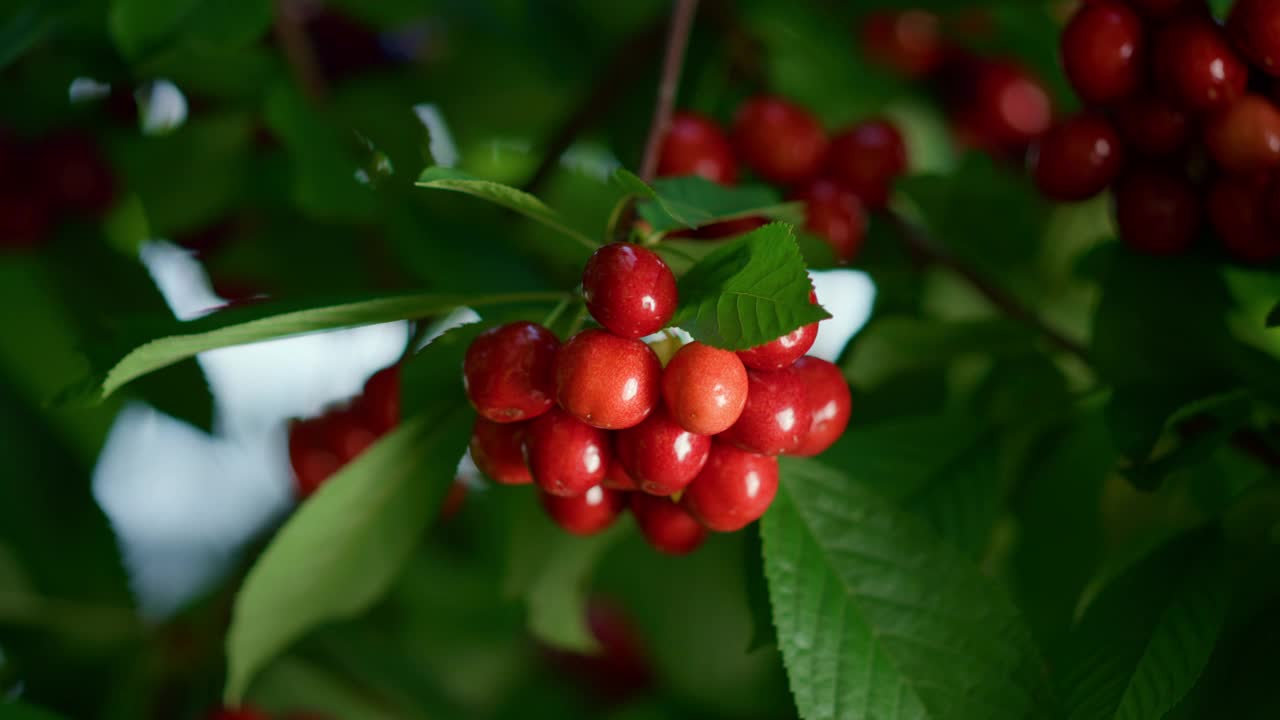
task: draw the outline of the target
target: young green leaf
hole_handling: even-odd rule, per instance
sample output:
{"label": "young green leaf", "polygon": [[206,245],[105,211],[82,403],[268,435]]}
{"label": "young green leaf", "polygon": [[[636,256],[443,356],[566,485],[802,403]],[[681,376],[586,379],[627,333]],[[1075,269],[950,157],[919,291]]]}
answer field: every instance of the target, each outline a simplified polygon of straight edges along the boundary
{"label": "young green leaf", "polygon": [[810,460],[786,460],[779,493],[762,526],[767,574],[780,647],[801,717],[810,720],[833,718],[870,718],[889,720],[944,718],[1024,718],[1041,715],[1045,687],[1040,659],[1016,609],[999,586],[983,577],[971,563],[939,543],[925,527],[843,474]]}
{"label": "young green leaf", "polygon": [[697,228],[716,222],[752,216],[762,216],[794,223],[803,222],[802,206],[798,203],[783,202],[774,189],[762,186],[745,186],[727,187],[698,176],[690,176],[658,179],[650,187],[627,170],[617,170],[615,180],[628,192],[644,198],[637,207],[640,216],[650,224],[653,232],[662,233],[683,228]]}
{"label": "young green leaf", "polygon": [[583,233],[571,227],[561,215],[533,195],[511,186],[478,178],[456,169],[432,166],[422,172],[415,184],[420,187],[449,190],[468,194],[502,206],[535,220],[572,238],[587,247],[594,249],[599,244]]}
{"label": "young green leaf", "polygon": [[812,287],[789,225],[773,223],[722,246],[689,269],[681,278],[678,286],[681,306],[672,322],[688,331],[695,339],[712,346],[732,350],[746,349],[775,339],[802,326],[831,317],[822,307],[808,302]]}

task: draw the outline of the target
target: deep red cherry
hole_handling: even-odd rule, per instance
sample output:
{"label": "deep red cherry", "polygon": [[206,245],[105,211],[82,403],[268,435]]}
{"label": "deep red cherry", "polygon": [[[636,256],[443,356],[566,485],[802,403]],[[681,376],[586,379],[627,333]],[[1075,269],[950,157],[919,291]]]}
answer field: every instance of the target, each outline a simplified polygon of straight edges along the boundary
{"label": "deep red cherry", "polygon": [[1142,82],[1144,42],[1142,21],[1132,9],[1118,0],[1095,0],[1080,8],[1068,23],[1061,36],[1061,53],[1064,69],[1076,92],[1084,102],[1091,104],[1111,103],[1130,95]]}
{"label": "deep red cherry", "polygon": [[1129,0],[1127,1],[1145,17],[1152,20],[1162,21],[1184,16],[1209,17],[1209,11],[1205,0]]}
{"label": "deep red cherry", "polygon": [[639,484],[630,476],[615,452],[612,457],[607,469],[606,474],[601,484],[608,489],[623,491],[636,491],[640,490]]}
{"label": "deep red cherry", "polygon": [[1246,95],[1230,105],[1215,112],[1206,120],[1204,128],[1204,140],[1214,160],[1227,171],[1240,173],[1266,169],[1280,164],[1280,110],[1267,98],[1257,95]]}
{"label": "deep red cherry", "polygon": [[[763,370],[773,370],[788,367],[811,348],[817,336],[818,323],[810,323],[765,344],[737,352],[739,357],[747,368]],[[810,296],[810,303],[817,304],[816,294],[811,289]]]}
{"label": "deep red cherry", "polygon": [[659,176],[678,176],[697,175],[717,183],[731,185],[737,181],[737,165],[729,138],[715,122],[697,113],[686,111],[674,113],[660,150],[657,172]]}
{"label": "deep red cherry", "polygon": [[701,239],[718,239],[741,235],[764,226],[769,222],[767,218],[756,216],[723,221],[688,231],[681,231],[672,235],[683,237],[695,237]]}
{"label": "deep red cherry", "polygon": [[1121,239],[1128,245],[1141,252],[1154,255],[1180,254],[1191,247],[1199,230],[1202,216],[1201,203],[1197,189],[1184,174],[1173,169],[1156,167],[1144,167],[1127,171],[1115,185],[1114,194],[1117,222]]}
{"label": "deep red cherry", "polygon": [[528,424],[525,433],[525,456],[534,481],[543,490],[554,495],[569,497],[580,495],[603,481],[611,456],[608,434],[586,424],[559,408],[554,408]]}
{"label": "deep red cherry", "polygon": [[1271,221],[1267,207],[1269,188],[1265,177],[1253,175],[1222,176],[1214,182],[1208,197],[1207,206],[1210,221],[1221,244],[1236,258],[1251,263],[1266,263],[1280,256],[1280,231]]}
{"label": "deep red cherry", "polygon": [[800,447],[812,424],[812,410],[806,399],[805,384],[793,366],[780,370],[749,370],[748,400],[738,421],[719,437],[753,453],[771,455],[793,452]]}
{"label": "deep red cherry", "polygon": [[897,128],[887,120],[876,119],[863,122],[840,133],[832,138],[824,160],[825,174],[855,193],[869,209],[883,209],[887,203],[893,182],[906,171],[908,162],[905,142]]}
{"label": "deep red cherry", "polygon": [[677,291],[675,278],[669,267],[656,253],[632,243],[612,243],[599,248],[586,263],[582,278],[583,294],[592,317],[613,334],[628,338],[637,338],[662,330],[677,308]]}
{"label": "deep red cherry", "polygon": [[657,404],[661,385],[661,365],[653,350],[638,340],[619,337],[603,330],[588,329],[571,338],[557,354],[555,376],[556,397],[561,407],[584,422],[602,429],[621,429],[637,425],[647,417]]}
{"label": "deep red cherry", "polygon": [[685,430],[704,435],[714,435],[726,430],[736,422],[747,400],[748,384],[746,369],[738,355],[733,352],[712,347],[695,341],[683,346],[669,361],[663,373],[663,399],[672,416]]}
{"label": "deep red cherry", "polygon": [[115,180],[111,169],[92,136],[76,132],[66,132],[51,136],[40,142],[35,151],[34,166],[37,177],[46,194],[57,208],[73,212],[100,215],[110,208],[115,198]]}
{"label": "deep red cherry", "polygon": [[1167,94],[1186,109],[1197,112],[1223,107],[1244,95],[1248,76],[1248,66],[1230,45],[1218,27],[1208,20],[1189,18],[1175,21],[1161,30],[1156,37],[1153,55],[1153,72]]}
{"label": "deep red cherry", "polygon": [[292,462],[296,483],[297,496],[301,499],[305,499],[318,490],[328,479],[342,468],[342,461],[331,451],[320,448],[303,448],[295,455]]}
{"label": "deep red cherry", "polygon": [[630,509],[643,536],[650,545],[661,552],[671,555],[682,555],[690,553],[702,544],[707,535],[706,529],[685,509],[668,498],[654,496],[643,493],[633,493],[630,498]]}
{"label": "deep red cherry", "polygon": [[392,365],[375,373],[366,381],[361,395],[355,402],[355,407],[365,425],[381,436],[398,426],[400,419],[400,392],[399,365]]}
{"label": "deep red cherry", "polygon": [[325,446],[334,453],[343,464],[349,463],[376,442],[378,436],[362,423],[361,419],[351,409],[339,409],[328,414],[322,418],[322,425],[325,436]]}
{"label": "deep red cherry", "polygon": [[439,514],[440,521],[448,520],[458,514],[461,510],[469,493],[468,486],[461,480],[455,479],[441,503]]}
{"label": "deep red cherry", "polygon": [[682,495],[681,503],[705,528],[720,532],[735,532],[761,517],[768,508],[776,494],[778,485],[778,467],[776,458],[750,453],[725,443],[715,442],[703,469]]}
{"label": "deep red cherry", "polygon": [[862,19],[859,29],[862,50],[870,59],[903,75],[914,78],[926,75],[934,70],[943,61],[944,55],[939,19],[933,13],[918,9],[899,11],[879,11],[871,13]]}
{"label": "deep red cherry", "polygon": [[1227,20],[1227,31],[1246,57],[1268,74],[1280,76],[1280,0],[1235,0]]}
{"label": "deep red cherry", "polygon": [[597,485],[576,496],[570,497],[563,497],[544,492],[540,493],[542,505],[553,521],[563,529],[573,534],[584,536],[595,534],[605,529],[613,523],[626,505],[626,495]]}
{"label": "deep red cherry", "polygon": [[851,394],[849,386],[839,368],[830,362],[818,358],[806,356],[797,360],[793,367],[794,372],[800,377],[804,385],[805,401],[808,405],[812,419],[808,431],[797,448],[790,454],[801,456],[812,456],[820,454],[828,448],[842,435],[848,424],[851,413]]}
{"label": "deep red cherry", "polygon": [[526,429],[526,423],[495,423],[477,415],[470,442],[470,450],[473,462],[484,474],[495,482],[510,485],[531,483],[532,479],[524,454],[523,446]]}
{"label": "deep red cherry", "polygon": [[1115,179],[1122,166],[1122,148],[1118,135],[1108,120],[1097,114],[1086,113],[1063,121],[1048,132],[1033,147],[1030,159],[1033,177],[1041,192],[1050,199],[1065,202],[1084,200],[1102,191]]}
{"label": "deep red cherry", "polygon": [[1162,97],[1147,93],[1128,98],[1117,106],[1114,116],[1116,126],[1126,147],[1140,154],[1152,157],[1159,157],[1173,154],[1185,148],[1192,135],[1193,122],[1187,113]]}
{"label": "deep red cherry", "polygon": [[532,419],[549,410],[553,404],[555,358],[560,341],[547,329],[534,323],[519,321],[488,330],[479,335],[468,348],[464,362],[464,379],[468,396],[472,404],[481,415],[496,422],[514,422]]}
{"label": "deep red cherry", "polygon": [[665,408],[661,406],[639,425],[620,431],[615,437],[615,454],[632,479],[639,483],[640,489],[649,494],[667,496],[680,491],[698,474],[706,460],[711,444],[710,436],[689,432],[675,422]]}
{"label": "deep red cherry", "polygon": [[847,263],[855,257],[865,238],[867,223],[867,216],[858,195],[833,181],[825,179],[816,179],[797,188],[790,198],[805,202],[806,220],[805,228],[823,238],[831,248],[836,260],[841,263]]}
{"label": "deep red cherry", "polygon": [[0,250],[29,250],[40,246],[50,239],[53,222],[53,217],[42,194],[29,190],[0,189]]}
{"label": "deep red cherry", "polygon": [[270,716],[266,713],[250,706],[243,706],[238,709],[227,709],[227,708],[216,710],[208,715],[208,720],[269,720]]}
{"label": "deep red cherry", "polygon": [[736,114],[732,130],[733,145],[738,155],[762,178],[775,183],[788,184],[802,181],[817,175],[826,145],[825,132],[814,116],[803,107],[777,96],[758,96],[745,102]]}
{"label": "deep red cherry", "polygon": [[1047,130],[1052,122],[1052,106],[1049,94],[1041,82],[1015,63],[982,59],[959,62],[956,72],[968,72],[972,77],[963,77],[958,81],[966,89],[956,99],[955,122],[971,142],[981,148],[993,151],[1005,151],[1024,148],[1029,142]]}

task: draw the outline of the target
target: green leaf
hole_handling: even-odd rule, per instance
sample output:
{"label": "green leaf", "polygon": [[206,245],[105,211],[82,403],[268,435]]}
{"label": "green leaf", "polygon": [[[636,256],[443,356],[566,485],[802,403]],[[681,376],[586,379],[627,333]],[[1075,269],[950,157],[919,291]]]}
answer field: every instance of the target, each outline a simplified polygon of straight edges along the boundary
{"label": "green leaf", "polygon": [[270,26],[272,15],[272,4],[267,0],[177,0],[171,3],[164,0],[113,0],[109,16],[109,28],[117,46],[126,57],[136,60],[170,42],[179,41],[230,46],[241,46],[261,38]]}
{"label": "green leaf", "polygon": [[59,3],[36,1],[25,3],[25,6],[6,18],[5,22],[0,27],[0,71],[5,68],[38,42],[44,39],[64,21],[68,13]]}
{"label": "green leaf", "polygon": [[802,204],[793,202],[783,202],[775,190],[769,187],[752,185],[727,187],[698,176],[691,176],[657,179],[651,187],[629,172],[621,169],[615,173],[616,180],[628,192],[648,199],[636,206],[640,216],[652,226],[653,232],[662,233],[683,228],[695,228],[721,221],[753,216],[763,216],[798,224],[803,222]]}
{"label": "green leaf", "polygon": [[254,706],[283,713],[303,708],[322,708],[332,717],[340,717],[346,720],[421,720],[424,716],[420,713],[405,715],[405,708],[389,706],[386,699],[370,692],[369,688],[360,686],[341,673],[297,657],[286,657],[266,668],[254,686],[250,699]]}
{"label": "green leaf", "polygon": [[697,340],[715,347],[733,350],[746,349],[775,339],[804,325],[831,317],[822,307],[808,302],[812,287],[790,226],[780,223],[773,223],[722,246],[689,269],[680,280],[678,287],[681,305],[672,323],[685,329]]}
{"label": "green leaf", "polygon": [[927,529],[845,475],[809,460],[784,460],[780,491],[762,526],[767,574],[781,650],[801,717],[811,720],[830,718],[888,719],[919,718],[1021,718],[1040,715],[1044,684],[1040,660],[1016,609],[997,584],[983,577],[971,563],[939,543]]}
{"label": "green leaf", "polygon": [[1266,322],[1266,327],[1271,328],[1280,327],[1280,302],[1278,302],[1267,315]]}
{"label": "green leaf", "polygon": [[583,233],[571,227],[563,217],[536,197],[517,188],[497,182],[480,179],[458,170],[433,165],[422,172],[415,184],[420,187],[449,190],[472,195],[507,208],[554,229],[574,239],[585,246],[593,248],[599,244]]}
{"label": "green leaf", "polygon": [[457,463],[470,436],[469,409],[455,398],[407,421],[333,476],[317,493],[302,504],[251,569],[237,598],[227,641],[228,679],[224,698],[233,705],[243,698],[254,675],[284,649],[320,624],[357,615],[372,605],[388,588],[409,557],[452,482]]}
{"label": "green leaf", "polygon": [[63,716],[55,712],[24,703],[0,701],[0,717],[4,720],[60,720]]}
{"label": "green leaf", "polygon": [[1163,717],[1194,687],[1216,644],[1226,616],[1227,596],[1222,544],[1205,533],[1194,533],[1178,539],[1115,581],[1090,607],[1075,634],[1063,669],[1061,684],[1070,720],[1144,720]]}
{"label": "green leaf", "polygon": [[945,367],[958,358],[966,356],[1024,356],[1037,351],[1036,338],[1021,324],[1002,318],[963,320],[945,322],[905,315],[886,315],[878,318],[861,331],[853,342],[844,366],[851,382],[860,387],[871,387],[904,374]]}

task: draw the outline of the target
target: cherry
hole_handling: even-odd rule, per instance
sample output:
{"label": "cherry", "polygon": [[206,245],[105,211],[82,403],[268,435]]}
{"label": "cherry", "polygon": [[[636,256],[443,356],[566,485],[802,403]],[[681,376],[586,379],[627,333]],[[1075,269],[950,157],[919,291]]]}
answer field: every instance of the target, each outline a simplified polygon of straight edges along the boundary
{"label": "cherry", "polygon": [[214,711],[207,716],[207,720],[269,720],[270,716],[264,712],[249,706],[243,706],[237,709],[223,708]]}
{"label": "cherry", "polygon": [[593,596],[588,603],[586,613],[587,626],[599,645],[598,652],[591,654],[571,653],[563,651],[549,651],[550,660],[556,664],[561,674],[572,676],[583,687],[612,707],[626,702],[630,698],[646,691],[653,685],[653,673],[650,662],[634,622],[621,607]]}
{"label": "cherry", "polygon": [[115,198],[115,178],[92,136],[77,132],[63,132],[49,137],[40,142],[35,151],[34,165],[39,181],[55,207],[72,212],[100,215],[110,208]]}
{"label": "cherry", "polygon": [[526,423],[495,423],[477,415],[474,422],[470,445],[472,460],[485,475],[495,482],[508,485],[525,484],[532,482],[532,476],[524,456],[523,448],[526,429]]}
{"label": "cherry", "polygon": [[540,493],[542,505],[553,521],[563,529],[573,534],[584,536],[595,534],[605,529],[613,523],[626,505],[625,494],[596,485],[590,488],[583,493],[572,497],[563,497],[544,492]]}
{"label": "cherry", "polygon": [[906,172],[908,163],[905,141],[895,126],[887,120],[873,119],[854,126],[834,137],[827,150],[824,166],[827,175],[855,193],[870,209],[883,209],[887,203],[892,184],[899,176]]}
{"label": "cherry", "polygon": [[1247,65],[1230,45],[1220,31],[1211,21],[1197,18],[1184,18],[1176,21],[1161,30],[1156,37],[1153,56],[1153,71],[1168,95],[1183,107],[1194,112],[1206,111],[1227,105],[1244,94],[1248,77]]}
{"label": "cherry", "polygon": [[521,321],[486,330],[477,337],[467,350],[464,361],[464,383],[471,403],[481,415],[494,422],[514,422],[532,419],[548,411],[553,405],[555,359],[559,341],[548,329],[533,323]]}
{"label": "cherry", "polygon": [[706,460],[711,444],[710,436],[689,432],[676,423],[664,407],[660,407],[639,425],[620,431],[615,438],[615,454],[630,476],[644,492],[655,495],[669,495],[679,492],[698,474]]}
{"label": "cherry", "polygon": [[841,370],[833,364],[819,358],[805,356],[796,361],[793,368],[804,384],[804,396],[812,418],[807,432],[799,445],[791,454],[801,456],[815,456],[825,451],[842,435],[848,424],[851,413],[851,392]]}
{"label": "cherry", "polygon": [[603,487],[614,490],[625,491],[640,491],[640,486],[629,474],[618,458],[615,452],[609,464],[604,478],[601,483]]}
{"label": "cherry", "polygon": [[855,257],[865,237],[867,225],[867,217],[858,195],[830,180],[815,179],[797,189],[790,197],[805,203],[806,215],[806,228],[823,238],[831,248],[837,262],[846,263]]}
{"label": "cherry", "polygon": [[[813,323],[801,327],[769,342],[736,353],[747,368],[762,370],[774,370],[788,367],[811,348],[817,336],[818,323]],[[816,295],[810,291],[810,303],[816,303]]]}
{"label": "cherry", "polygon": [[1186,147],[1192,133],[1192,122],[1187,113],[1160,96],[1153,94],[1141,94],[1127,99],[1117,106],[1114,117],[1115,123],[1126,147],[1140,154],[1156,157],[1171,155]]}
{"label": "cherry", "polygon": [[328,479],[342,468],[343,463],[335,454],[327,449],[308,447],[300,450],[297,454],[293,455],[292,464],[296,482],[296,490],[299,498],[304,499],[316,492]]}
{"label": "cherry", "polygon": [[826,138],[822,127],[809,111],[794,103],[776,96],[757,96],[745,102],[737,111],[732,130],[733,144],[738,154],[761,177],[774,183],[789,184],[805,180],[817,174],[826,145]]}
{"label": "cherry", "polygon": [[593,318],[612,333],[625,338],[637,338],[662,330],[677,308],[677,291],[675,278],[669,267],[656,253],[634,244],[618,242],[606,245],[596,250],[586,264],[582,278],[583,295]]}
{"label": "cherry", "polygon": [[682,555],[690,553],[702,544],[707,535],[706,529],[685,509],[670,499],[641,493],[633,493],[630,498],[630,508],[642,535],[651,546],[663,553],[673,555]]}
{"label": "cherry", "polygon": [[1280,0],[1236,0],[1227,19],[1226,28],[1237,46],[1246,57],[1268,74],[1280,76]]}
{"label": "cherry", "polygon": [[1204,140],[1213,158],[1221,167],[1230,172],[1245,172],[1264,169],[1280,164],[1280,110],[1270,100],[1258,95],[1247,95],[1215,113],[1205,122]]}
{"label": "cherry", "polygon": [[1042,137],[1033,148],[1030,157],[1031,170],[1036,183],[1042,193],[1050,199],[1066,202],[1084,200],[1102,191],[1114,180],[1122,165],[1121,144],[1117,133],[1110,123],[1100,115],[1085,113],[1066,120],[1057,125]]}
{"label": "cherry", "polygon": [[871,13],[862,19],[859,32],[862,48],[866,55],[875,62],[912,78],[922,77],[937,68],[944,58],[941,33],[937,16],[924,10],[911,9],[900,11],[879,11]]}
{"label": "cherry", "polygon": [[1182,253],[1192,245],[1199,229],[1202,213],[1196,188],[1184,174],[1163,168],[1144,167],[1127,171],[1116,184],[1114,194],[1117,222],[1121,239],[1129,246],[1141,252],[1154,255],[1169,255]]}
{"label": "cherry", "polygon": [[958,66],[957,71],[969,70],[973,76],[960,82],[971,86],[971,97],[967,93],[958,109],[958,123],[979,147],[998,151],[1022,148],[1049,128],[1052,121],[1052,106],[1048,92],[1039,81],[1018,65],[1007,61],[971,60]]}
{"label": "cherry", "polygon": [[712,347],[695,341],[683,346],[668,362],[663,375],[663,399],[672,417],[686,430],[703,435],[713,435],[725,431],[737,421],[747,400],[748,380],[746,370],[740,358],[733,352]]}
{"label": "cherry", "polygon": [[720,184],[729,185],[736,183],[738,171],[731,144],[727,136],[714,121],[694,112],[682,111],[674,114],[660,149],[657,172],[659,176],[681,176],[696,175]]}
{"label": "cherry", "polygon": [[764,226],[769,222],[767,218],[755,216],[723,221],[688,231],[680,231],[672,235],[683,237],[694,237],[702,239],[718,239],[741,235]]}
{"label": "cherry", "polygon": [[580,495],[603,480],[611,458],[608,434],[587,424],[558,408],[553,409],[529,423],[525,431],[524,443],[525,455],[534,482],[546,492],[565,497]]}
{"label": "cherry", "polygon": [[1267,210],[1268,188],[1265,177],[1251,175],[1221,176],[1213,185],[1209,194],[1207,204],[1209,218],[1221,243],[1231,254],[1244,261],[1252,263],[1266,263],[1280,256],[1280,233],[1270,221]]}
{"label": "cherry", "polygon": [[364,72],[386,64],[387,58],[377,32],[358,19],[336,10],[323,8],[313,12],[306,18],[304,27],[310,43],[315,49],[315,59],[324,75],[332,80]]}
{"label": "cherry", "polygon": [[805,382],[792,366],[781,370],[748,370],[748,400],[738,421],[719,437],[753,453],[771,455],[793,452],[800,447],[812,424],[812,409],[806,398]]}
{"label": "cherry", "polygon": [[325,444],[338,458],[343,465],[352,461],[377,441],[377,435],[362,424],[359,418],[351,410],[341,409],[324,416],[321,420],[325,436]]}
{"label": "cherry", "polygon": [[657,404],[660,391],[661,365],[653,350],[638,340],[619,337],[599,329],[588,329],[571,338],[560,350],[556,358],[555,379],[556,397],[561,407],[582,421],[598,428],[621,429],[637,425],[647,417]]}
{"label": "cherry", "polygon": [[461,510],[469,493],[467,485],[460,480],[455,479],[441,504],[439,512],[439,517],[441,521],[447,520],[458,514]]}
{"label": "cherry", "polygon": [[733,532],[741,529],[764,514],[776,494],[778,483],[778,467],[776,458],[751,453],[721,442],[714,442],[704,469],[682,494],[681,503],[705,528],[720,532]]}
{"label": "cherry", "polygon": [[1204,0],[1127,0],[1130,4],[1148,19],[1157,20],[1168,20],[1175,17],[1187,15],[1202,17],[1208,15],[1208,9]]}
{"label": "cherry", "polygon": [[50,238],[53,223],[53,219],[44,197],[40,194],[29,190],[9,189],[0,189],[0,249],[28,250],[38,247]]}
{"label": "cherry", "polygon": [[376,433],[385,434],[396,427],[400,420],[400,388],[399,365],[392,365],[373,374],[365,383],[361,395],[355,402],[355,406],[363,422]]}
{"label": "cherry", "polygon": [[1144,43],[1142,21],[1134,11],[1118,0],[1096,0],[1082,6],[1067,24],[1061,36],[1061,52],[1064,69],[1073,87],[1084,102],[1092,104],[1105,104],[1119,100],[1131,94],[1142,81],[1142,55]]}

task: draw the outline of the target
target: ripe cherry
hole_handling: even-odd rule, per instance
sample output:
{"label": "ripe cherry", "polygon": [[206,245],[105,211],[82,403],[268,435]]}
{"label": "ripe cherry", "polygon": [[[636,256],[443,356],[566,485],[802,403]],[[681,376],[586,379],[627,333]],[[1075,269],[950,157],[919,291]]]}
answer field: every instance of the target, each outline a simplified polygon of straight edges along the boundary
{"label": "ripe cherry", "polygon": [[1121,239],[1128,245],[1141,252],[1154,255],[1169,255],[1182,253],[1192,245],[1199,230],[1202,214],[1200,201],[1196,188],[1184,174],[1171,169],[1145,167],[1127,171],[1115,185],[1114,194],[1117,222]]}
{"label": "ripe cherry", "polygon": [[468,487],[462,480],[457,479],[451,484],[448,492],[442,501],[439,512],[439,519],[442,521],[448,520],[458,514],[461,510],[469,493]]}
{"label": "ripe cherry", "polygon": [[392,365],[375,373],[366,381],[361,395],[355,402],[355,406],[365,424],[376,433],[385,434],[396,427],[400,420],[400,392],[399,365]]}
{"label": "ripe cherry", "polygon": [[665,496],[679,492],[698,474],[706,460],[711,444],[710,436],[689,432],[676,423],[664,407],[660,407],[639,425],[620,431],[615,437],[615,454],[633,481],[638,482],[641,490],[649,494]]}
{"label": "ripe cherry", "polygon": [[1267,73],[1280,76],[1280,3],[1276,0],[1235,0],[1227,20],[1227,31],[1245,56]]}
{"label": "ripe cherry", "polygon": [[250,706],[243,706],[237,709],[224,708],[214,711],[208,715],[208,720],[269,720],[270,716],[266,713]]}
{"label": "ripe cherry", "polygon": [[300,450],[297,454],[293,456],[292,465],[295,477],[297,494],[300,499],[305,499],[318,490],[328,479],[342,468],[343,463],[333,452],[322,448],[308,447]]}
{"label": "ripe cherry", "polygon": [[526,427],[526,423],[495,423],[477,415],[470,442],[470,450],[473,462],[484,474],[496,483],[510,485],[532,483],[532,476],[525,458],[523,449]]}
{"label": "ripe cherry", "polygon": [[605,432],[586,424],[559,408],[553,409],[529,423],[525,431],[525,456],[534,482],[547,493],[568,497],[580,495],[603,481],[611,457],[609,438]]}
{"label": "ripe cherry", "polygon": [[637,338],[662,330],[677,308],[677,291],[675,278],[667,264],[655,253],[638,245],[619,242],[606,245],[598,249],[587,262],[582,277],[583,294],[593,318],[612,333],[625,338]]}
{"label": "ripe cherry", "polygon": [[803,181],[818,174],[826,144],[824,129],[807,109],[777,96],[758,96],[745,102],[736,114],[732,130],[733,144],[738,155],[761,177],[774,183],[787,184]]}
{"label": "ripe cherry", "polygon": [[1219,177],[1212,186],[1207,203],[1209,218],[1222,245],[1235,257],[1250,263],[1266,263],[1280,256],[1280,231],[1271,223],[1267,207],[1269,189],[1265,177],[1249,175]]}
{"label": "ripe cherry", "polygon": [[825,173],[858,196],[869,209],[882,209],[886,206],[893,182],[907,170],[907,152],[903,137],[893,124],[885,120],[875,119],[858,124],[832,138],[824,162]]}
{"label": "ripe cherry", "polygon": [[702,239],[718,239],[737,236],[747,233],[764,226],[769,222],[766,218],[753,216],[715,223],[689,231],[681,231],[672,235],[683,237],[694,237]]}
{"label": "ripe cherry", "polygon": [[1194,112],[1206,111],[1225,106],[1244,94],[1248,77],[1248,66],[1230,45],[1219,29],[1209,20],[1194,18],[1183,18],[1175,21],[1161,30],[1156,37],[1153,55],[1153,68],[1155,76],[1161,83],[1166,93],[1183,107]]}
{"label": "ripe cherry", "polygon": [[793,452],[800,447],[812,424],[812,410],[806,399],[805,383],[792,366],[781,370],[749,370],[748,400],[738,421],[720,436],[724,440],[753,453],[771,455]]}
{"label": "ripe cherry", "polygon": [[615,451],[610,461],[604,478],[601,483],[603,487],[614,490],[625,491],[640,491],[640,486],[629,474],[618,458]]}
{"label": "ripe cherry", "polygon": [[64,132],[49,137],[40,142],[35,152],[34,165],[39,180],[47,195],[57,208],[72,212],[100,215],[110,208],[115,198],[115,180],[111,169],[92,136],[76,132]]}
{"label": "ripe cherry", "polygon": [[748,380],[746,370],[740,358],[733,352],[712,347],[695,341],[683,346],[668,362],[663,375],[663,399],[672,417],[686,430],[703,435],[714,435],[726,430],[737,421],[747,400]]}
{"label": "ripe cherry", "polygon": [[464,361],[464,381],[470,402],[481,415],[495,422],[514,422],[532,419],[549,410],[553,404],[555,356],[560,342],[548,329],[533,323],[520,321],[487,330],[479,335],[468,348]]}
{"label": "ripe cherry", "polygon": [[1050,199],[1066,202],[1084,200],[1102,191],[1114,180],[1122,165],[1121,143],[1115,130],[1107,120],[1099,115],[1087,113],[1067,119],[1046,133],[1033,147],[1030,159],[1032,174],[1041,192]]}
{"label": "ripe cherry", "polygon": [[1052,105],[1048,92],[1041,83],[1018,65],[1003,61],[978,60],[959,63],[956,72],[967,70],[973,77],[960,79],[960,83],[972,88],[964,93],[956,110],[956,122],[978,147],[998,151],[1024,148],[1029,142],[1047,130],[1052,122]]}
{"label": "ripe cherry", "polygon": [[1280,164],[1280,110],[1270,100],[1258,95],[1246,95],[1230,105],[1212,114],[1206,121],[1204,129],[1205,142],[1214,160],[1228,172],[1246,172],[1265,169]]}
{"label": "ripe cherry", "polygon": [[805,398],[812,418],[808,431],[797,448],[790,454],[801,456],[812,456],[820,454],[828,448],[842,435],[848,424],[851,413],[851,391],[838,366],[819,358],[805,356],[796,361],[793,369],[803,382]]}
{"label": "ripe cherry", "polygon": [[1209,13],[1205,0],[1128,0],[1129,4],[1139,11],[1143,16],[1151,20],[1162,21],[1184,16],[1208,17]]}
{"label": "ripe cherry", "polygon": [[1142,81],[1144,42],[1142,21],[1134,11],[1118,0],[1096,0],[1081,7],[1066,26],[1061,37],[1061,52],[1064,69],[1076,92],[1085,103],[1104,104],[1114,102],[1130,95]]}
{"label": "ripe cherry", "polygon": [[325,446],[333,452],[343,464],[349,463],[376,442],[377,436],[373,431],[363,425],[357,415],[351,409],[339,409],[328,414],[321,419],[323,430],[325,434]]}
{"label": "ripe cherry", "polygon": [[[765,344],[737,352],[739,357],[747,368],[763,370],[773,370],[788,367],[811,348],[817,336],[818,323],[810,323]],[[816,303],[816,295],[810,291],[810,303]]]}
{"label": "ripe cherry", "polygon": [[715,122],[697,113],[684,111],[675,113],[660,149],[657,172],[660,177],[696,175],[720,184],[731,185],[736,182],[738,173],[736,160],[728,137]]}
{"label": "ripe cherry", "polygon": [[582,421],[598,428],[621,429],[637,425],[647,417],[657,404],[660,392],[661,365],[653,350],[638,340],[619,337],[599,329],[588,329],[571,338],[560,350],[556,358],[555,379],[556,397],[561,407]]}
{"label": "ripe cherry", "polygon": [[715,442],[703,469],[682,495],[681,503],[705,528],[720,532],[735,532],[761,517],[768,508],[776,494],[778,483],[778,467],[776,458],[750,453],[725,443]]}
{"label": "ripe cherry", "polygon": [[575,535],[586,536],[600,532],[610,526],[626,506],[625,494],[596,485],[590,488],[583,493],[572,497],[563,497],[541,491],[540,496],[543,507],[552,520],[563,529]]}
{"label": "ripe cherry", "polygon": [[643,536],[650,545],[661,552],[671,555],[682,555],[690,553],[702,544],[708,532],[688,511],[672,500],[643,493],[633,493],[630,498],[630,509]]}
{"label": "ripe cherry", "polygon": [[50,238],[53,222],[53,218],[43,196],[39,193],[28,190],[0,188],[0,249],[27,250],[39,247]]}
{"label": "ripe cherry", "polygon": [[1192,134],[1192,121],[1188,114],[1163,97],[1148,93],[1135,96],[1127,99],[1117,106],[1114,116],[1115,123],[1126,147],[1146,156],[1157,157],[1171,155],[1186,147]]}
{"label": "ripe cherry", "polygon": [[831,248],[837,262],[846,263],[855,257],[865,238],[867,223],[867,217],[858,195],[830,180],[815,179],[797,189],[790,197],[805,203],[807,229],[823,238]]}
{"label": "ripe cherry", "polygon": [[862,19],[859,31],[862,49],[869,58],[878,63],[911,78],[923,77],[937,68],[944,58],[944,53],[938,17],[928,11],[917,9],[899,11],[879,11],[871,13]]}

